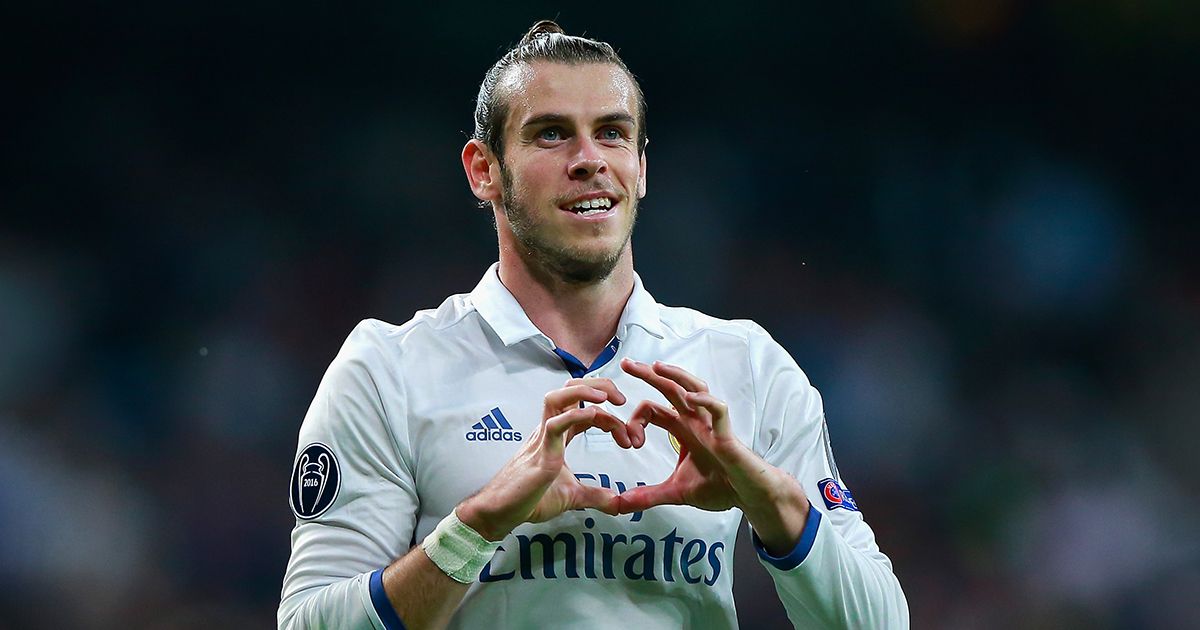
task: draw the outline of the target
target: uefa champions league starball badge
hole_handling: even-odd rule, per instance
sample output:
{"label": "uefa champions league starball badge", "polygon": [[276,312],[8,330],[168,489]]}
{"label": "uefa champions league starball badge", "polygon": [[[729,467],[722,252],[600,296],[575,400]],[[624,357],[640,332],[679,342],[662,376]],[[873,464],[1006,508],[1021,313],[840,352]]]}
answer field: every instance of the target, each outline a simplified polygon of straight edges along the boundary
{"label": "uefa champions league starball badge", "polygon": [[340,469],[336,458],[329,447],[320,443],[312,443],[305,447],[297,458],[290,483],[290,504],[297,517],[304,520],[316,518],[325,512],[333,503],[340,489]]}

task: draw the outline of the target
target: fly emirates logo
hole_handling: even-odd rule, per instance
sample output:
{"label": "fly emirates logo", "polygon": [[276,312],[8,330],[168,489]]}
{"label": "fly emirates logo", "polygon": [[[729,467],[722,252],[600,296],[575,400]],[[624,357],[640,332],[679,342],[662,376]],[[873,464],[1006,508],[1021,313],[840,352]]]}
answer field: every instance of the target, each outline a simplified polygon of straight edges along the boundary
{"label": "fly emirates logo", "polygon": [[[582,530],[530,535],[515,534],[515,546],[507,541],[480,573],[480,582],[487,583],[518,579],[557,579],[561,578],[677,582],[715,586],[722,571],[725,552],[725,542],[682,537],[674,527],[668,532],[640,531],[628,526],[641,520],[641,512],[632,515],[629,521],[604,517],[600,524],[592,517],[584,518]],[[608,482],[619,492],[625,492],[626,484],[612,481],[608,475],[577,473],[582,483],[598,480],[603,487],[609,487]],[[636,482],[641,487],[646,482]]]}

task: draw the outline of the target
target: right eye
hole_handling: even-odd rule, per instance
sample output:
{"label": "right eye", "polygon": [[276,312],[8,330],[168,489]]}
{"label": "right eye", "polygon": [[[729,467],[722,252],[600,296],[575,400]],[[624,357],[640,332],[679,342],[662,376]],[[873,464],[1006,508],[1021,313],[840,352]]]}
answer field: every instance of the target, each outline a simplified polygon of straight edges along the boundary
{"label": "right eye", "polygon": [[554,142],[562,139],[562,134],[560,129],[556,127],[551,127],[543,130],[539,133],[538,138],[541,140]]}

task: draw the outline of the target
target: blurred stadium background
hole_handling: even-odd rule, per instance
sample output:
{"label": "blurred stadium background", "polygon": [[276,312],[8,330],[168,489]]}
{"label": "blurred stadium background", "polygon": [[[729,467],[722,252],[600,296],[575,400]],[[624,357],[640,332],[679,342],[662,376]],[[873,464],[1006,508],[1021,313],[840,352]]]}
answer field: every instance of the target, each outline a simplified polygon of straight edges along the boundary
{"label": "blurred stadium background", "polygon": [[[825,3],[565,7],[458,3],[423,10],[396,3],[31,3],[5,8],[7,96],[0,258],[0,623],[5,627],[261,628],[273,625],[292,521],[286,490],[298,425],[324,369],[353,325],[368,315],[399,323],[451,293],[469,291],[496,253],[489,217],[474,207],[458,162],[482,72],[537,18],[557,16],[567,30],[612,41],[641,79],[649,100],[649,192],[635,239],[639,272],[659,301],[762,322],[792,353],[824,395],[839,465],[905,587],[917,628],[1197,628],[1199,613],[1200,264],[1197,217],[1200,3],[1166,1],[916,1],[839,6]],[[744,627],[786,627],[767,575],[740,549],[736,590]]]}

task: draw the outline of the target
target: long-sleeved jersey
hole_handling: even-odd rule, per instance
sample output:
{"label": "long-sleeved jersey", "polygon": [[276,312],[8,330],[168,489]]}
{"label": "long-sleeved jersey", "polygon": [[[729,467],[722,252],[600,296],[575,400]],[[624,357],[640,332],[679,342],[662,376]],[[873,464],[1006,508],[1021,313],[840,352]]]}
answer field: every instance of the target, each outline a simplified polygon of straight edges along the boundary
{"label": "long-sleeved jersey", "polygon": [[[421,540],[461,501],[485,485],[539,427],[544,395],[574,376],[610,377],[629,400],[625,406],[602,403],[608,412],[626,419],[641,399],[667,403],[658,390],[619,369],[619,358],[673,363],[706,380],[713,394],[727,403],[735,434],[766,461],[799,479],[813,506],[798,546],[785,557],[772,557],[754,537],[757,550],[795,627],[907,628],[908,608],[897,579],[834,466],[819,394],[786,351],[753,322],[719,320],[688,309],[658,305],[637,279],[611,343],[589,367],[559,348],[533,325],[492,266],[472,293],[450,297],[436,310],[422,311],[401,327],[368,319],[355,328],[326,373],[301,428],[289,495],[297,518],[278,616],[280,628],[389,628],[402,626],[383,591],[380,572]],[[663,506],[616,517],[593,510],[576,510],[539,524],[523,524],[509,535],[467,593],[450,624],[451,628],[737,628],[732,591],[733,546],[742,514],[737,509],[713,513],[688,506]],[[608,434],[593,428],[578,436],[566,448],[566,463],[581,483],[622,490],[667,479],[678,461],[677,445],[666,431],[650,426],[642,448],[622,450]]]}

